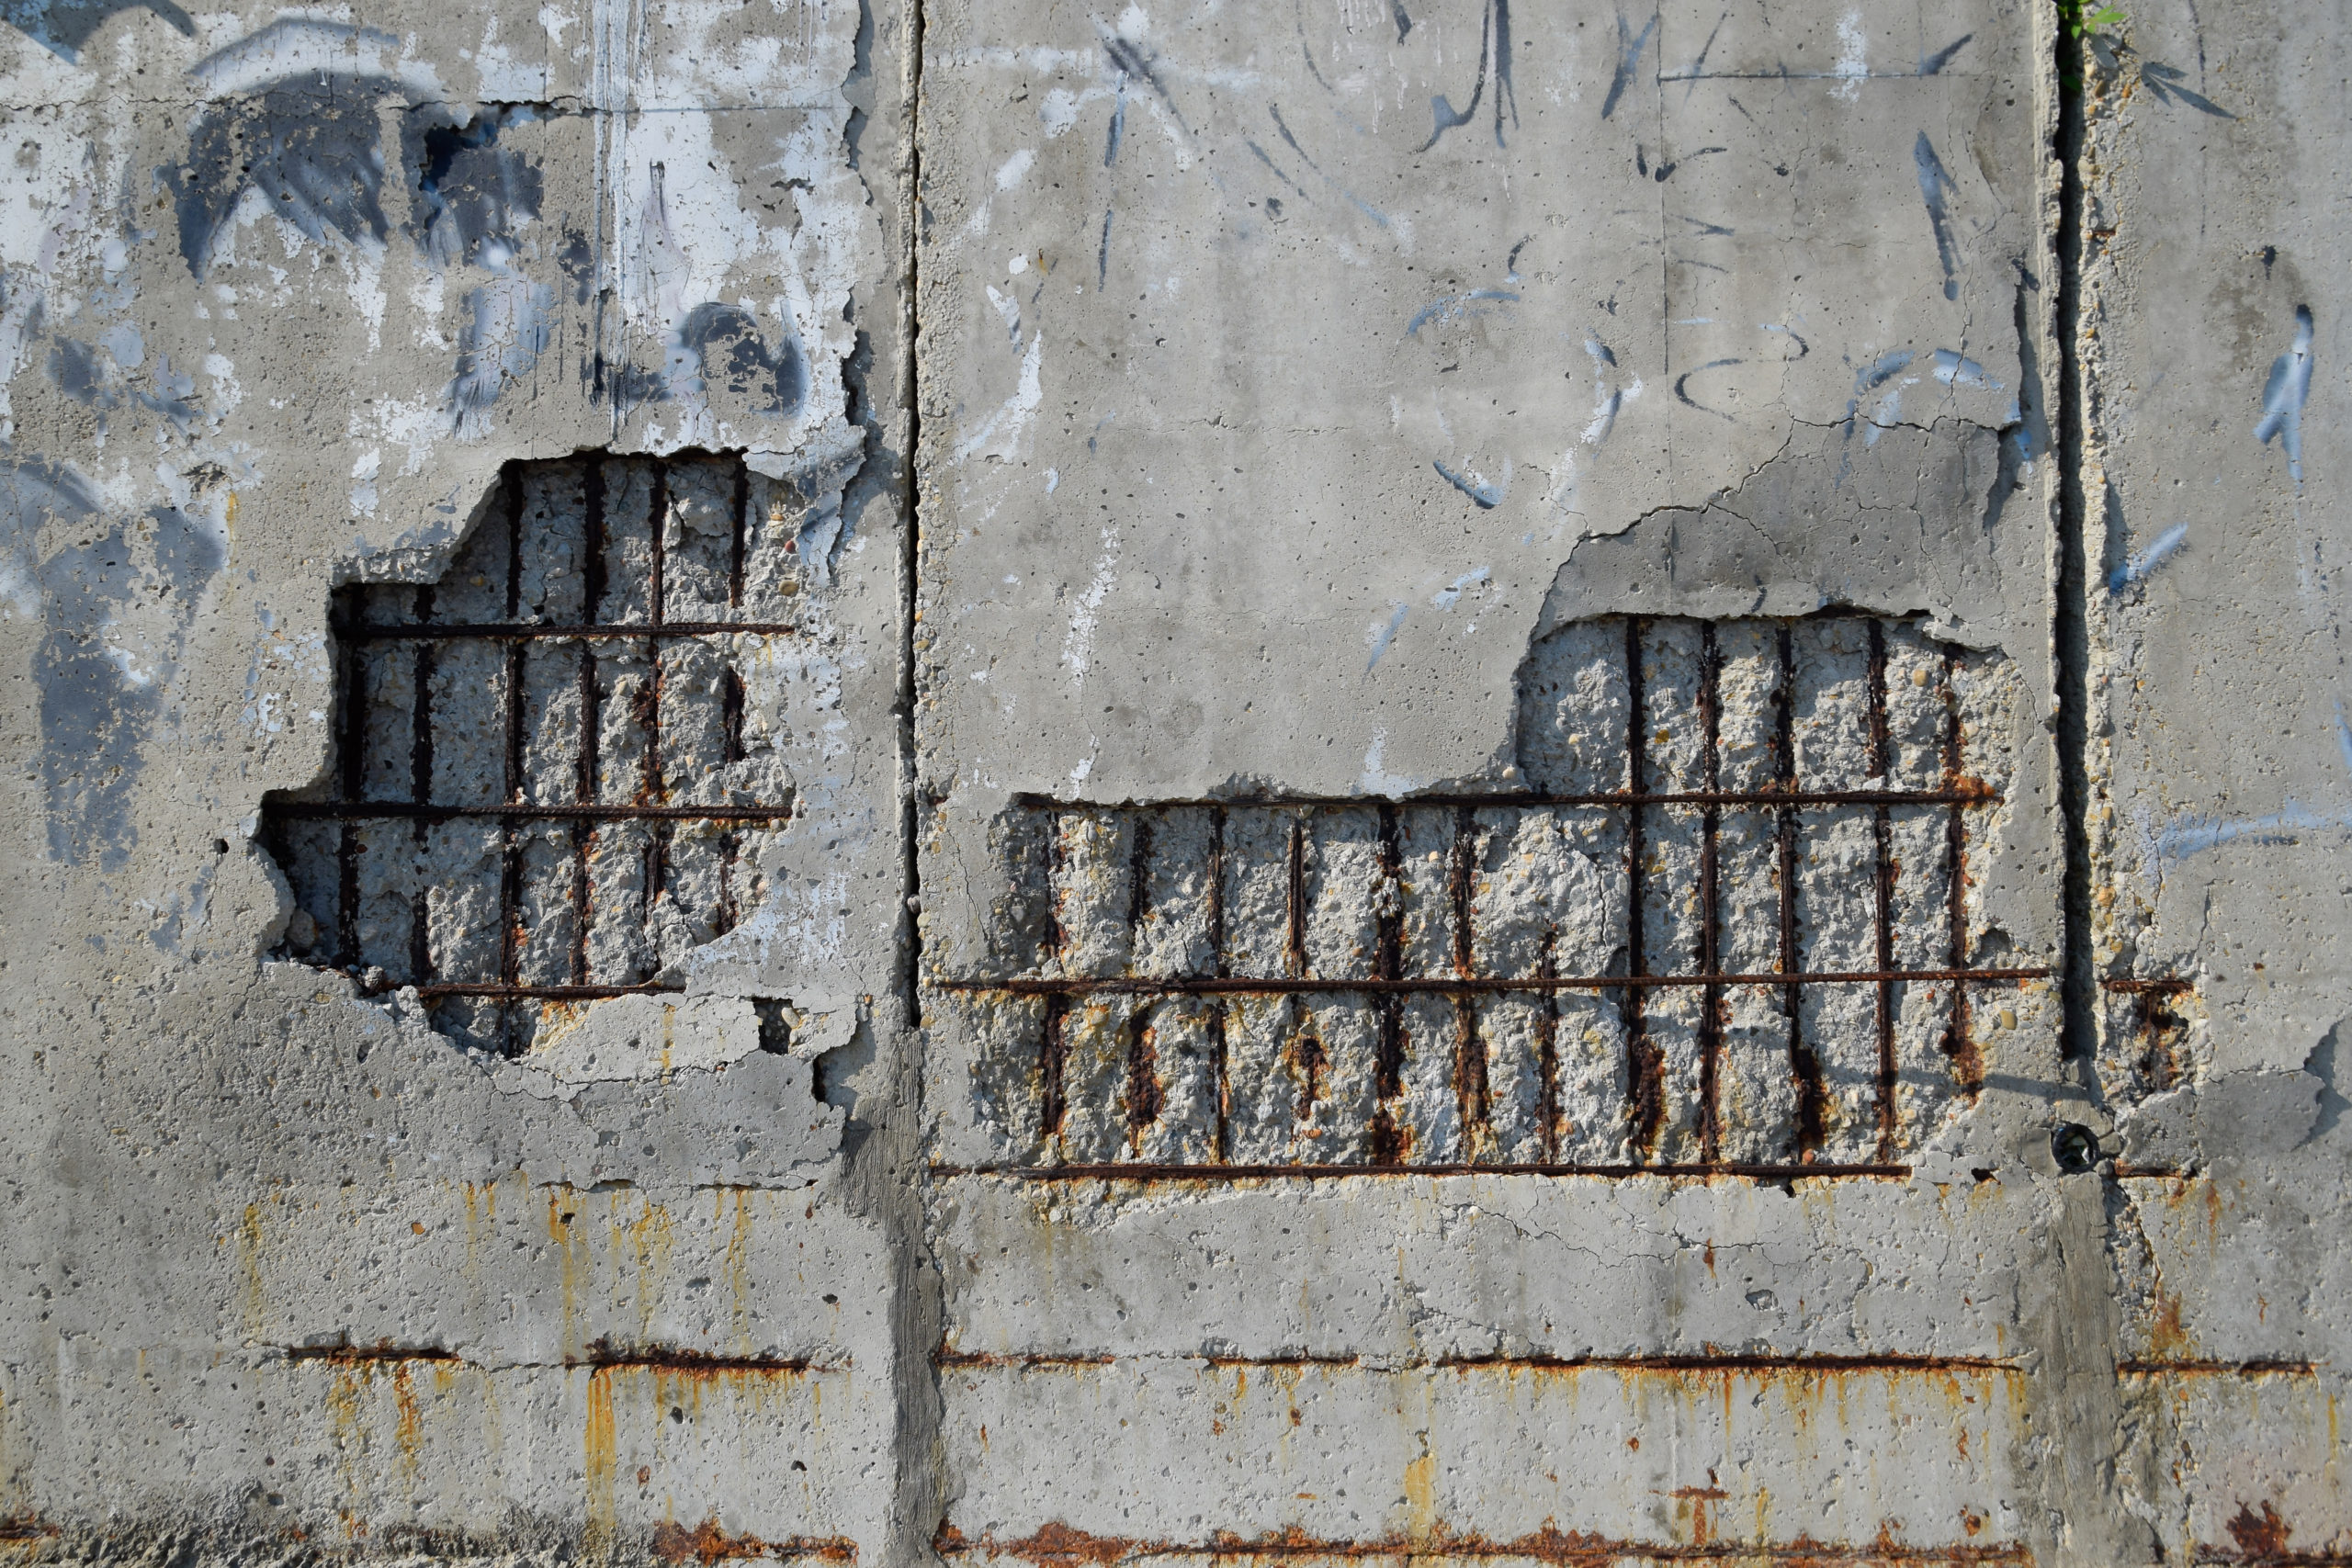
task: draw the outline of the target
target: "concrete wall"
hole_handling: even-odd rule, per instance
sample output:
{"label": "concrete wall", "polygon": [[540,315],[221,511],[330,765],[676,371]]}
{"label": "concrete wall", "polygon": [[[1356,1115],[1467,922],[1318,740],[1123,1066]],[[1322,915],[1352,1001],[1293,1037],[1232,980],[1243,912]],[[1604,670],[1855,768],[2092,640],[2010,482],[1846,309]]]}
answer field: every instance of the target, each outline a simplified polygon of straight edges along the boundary
{"label": "concrete wall", "polygon": [[2335,17],[2156,2],[2076,39],[2041,6],[1603,7],[1440,0],[1106,8],[808,0],[292,9],[33,0],[0,6],[0,523],[16,849],[0,892],[6,1309],[0,1313],[0,1553],[29,1562],[526,1561],[2179,1563],[2352,1562],[2343,1435],[2347,1168],[2335,1039],[2352,996],[2338,938],[2352,802],[2336,584]]}

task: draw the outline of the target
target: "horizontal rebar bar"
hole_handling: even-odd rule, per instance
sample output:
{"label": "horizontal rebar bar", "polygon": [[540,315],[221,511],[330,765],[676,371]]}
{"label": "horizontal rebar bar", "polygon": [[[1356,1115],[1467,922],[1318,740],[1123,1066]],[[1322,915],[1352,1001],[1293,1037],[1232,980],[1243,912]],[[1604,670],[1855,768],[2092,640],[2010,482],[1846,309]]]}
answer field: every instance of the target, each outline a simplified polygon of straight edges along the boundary
{"label": "horizontal rebar bar", "polygon": [[1442,976],[1389,978],[1251,977],[1155,978],[1132,976],[1079,977],[1025,977],[988,980],[936,980],[926,982],[935,989],[1044,996],[1295,994],[1345,991],[1371,993],[1441,995],[1690,987],[1766,987],[1884,982],[2011,982],[2047,978],[2054,972],[2046,966],[2034,968],[1841,971],[1834,972],[1645,976],[1614,975],[1564,976]]}
{"label": "horizontal rebar bar", "polygon": [[504,623],[435,625],[358,625],[333,627],[335,637],[346,641],[426,640],[514,640],[531,638],[566,638],[675,639],[729,635],[792,636],[799,630],[795,624],[754,622],[669,622],[656,625],[646,623],[548,625]]}
{"label": "horizontal rebar bar", "polygon": [[1421,795],[1396,799],[1373,796],[1274,795],[1156,799],[1146,802],[1095,803],[1035,796],[1018,796],[1015,803],[1028,809],[1067,811],[1150,811],[1187,807],[1318,810],[1374,809],[1383,806],[1454,808],[1509,808],[1636,806],[1746,807],[1992,805],[2000,801],[1999,793],[1989,785],[1964,781],[1956,787],[1914,790],[1808,790],[1769,786],[1753,791],[1621,791],[1572,794],[1517,793]]}
{"label": "horizontal rebar bar", "polygon": [[767,821],[788,819],[794,813],[790,806],[616,806],[567,803],[462,806],[414,802],[413,801],[303,801],[274,803],[265,807],[264,817],[333,820],[481,818],[493,820],[559,819],[597,821],[664,820]]}

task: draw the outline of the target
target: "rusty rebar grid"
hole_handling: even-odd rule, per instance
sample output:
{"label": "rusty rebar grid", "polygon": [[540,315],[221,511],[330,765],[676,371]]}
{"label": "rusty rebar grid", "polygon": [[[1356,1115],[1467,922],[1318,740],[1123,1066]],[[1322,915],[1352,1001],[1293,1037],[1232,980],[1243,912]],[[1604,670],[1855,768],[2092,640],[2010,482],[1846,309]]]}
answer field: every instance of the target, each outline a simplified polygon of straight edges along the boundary
{"label": "rusty rebar grid", "polygon": [[[435,824],[471,819],[495,825],[496,938],[490,962],[496,978],[445,977],[435,962],[428,919],[429,888],[412,894],[408,930],[391,939],[406,951],[406,976],[370,977],[371,992],[412,987],[427,1001],[469,998],[500,1004],[486,1021],[501,1049],[518,1048],[516,1003],[673,994],[683,987],[660,981],[594,985],[590,941],[595,914],[594,857],[600,828],[616,823],[650,823],[641,919],[650,944],[672,827],[684,821],[761,827],[791,820],[794,803],[669,805],[661,739],[662,647],[684,641],[796,635],[795,623],[670,620],[666,615],[669,462],[639,459],[650,471],[646,620],[606,622],[609,484],[606,461],[592,457],[581,464],[510,464],[501,478],[502,568],[502,621],[435,624],[435,587],[393,608],[408,620],[369,621],[370,589],[341,590],[329,623],[341,660],[334,798],[268,801],[262,815],[271,842],[281,844],[288,821],[335,822],[334,966],[365,976],[379,953],[372,926],[363,931],[361,858],[379,845],[368,824],[407,821],[421,846]],[[500,783],[496,803],[434,802],[435,724],[449,694],[434,692],[442,647],[468,641],[498,647],[497,675],[488,693]],[[578,622],[539,623],[525,619],[526,491],[529,473],[575,465],[582,475],[583,602]],[[565,800],[529,801],[531,644],[574,642],[578,748]],[[604,699],[597,644],[615,640],[644,646],[651,671],[634,717],[646,739],[633,801],[599,802]],[[414,645],[404,798],[370,799],[369,645]],[[552,893],[572,923],[555,964],[571,984],[531,984],[525,902],[536,893],[525,851],[532,822],[569,823],[569,873]],[[740,465],[733,477],[734,527],[728,552],[728,604],[741,607],[747,577],[749,476]],[[744,694],[735,682],[722,694],[725,760],[741,761]],[[732,925],[737,897],[731,874],[741,836],[721,833],[721,924]]]}

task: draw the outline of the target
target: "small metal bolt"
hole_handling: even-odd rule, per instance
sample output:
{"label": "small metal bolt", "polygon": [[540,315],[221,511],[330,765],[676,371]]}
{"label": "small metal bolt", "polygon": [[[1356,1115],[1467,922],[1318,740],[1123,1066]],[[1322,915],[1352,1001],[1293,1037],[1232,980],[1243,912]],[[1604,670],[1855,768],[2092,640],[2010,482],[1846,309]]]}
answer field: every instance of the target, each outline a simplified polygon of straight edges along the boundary
{"label": "small metal bolt", "polygon": [[2052,1155],[2062,1173],[2081,1174],[2092,1170],[2100,1156],[2098,1135],[2087,1127],[2075,1123],[2064,1123],[2053,1129],[2052,1135]]}

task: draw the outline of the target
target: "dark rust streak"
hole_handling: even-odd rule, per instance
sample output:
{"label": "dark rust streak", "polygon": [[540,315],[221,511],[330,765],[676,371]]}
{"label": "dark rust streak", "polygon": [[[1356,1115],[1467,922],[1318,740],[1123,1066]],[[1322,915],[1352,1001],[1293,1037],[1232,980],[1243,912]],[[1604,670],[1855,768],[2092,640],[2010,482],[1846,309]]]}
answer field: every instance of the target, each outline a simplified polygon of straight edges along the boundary
{"label": "dark rust streak", "polygon": [[[1711,1162],[1720,1157],[1720,1080],[1724,1004],[1721,987],[1706,986],[1699,1021],[1702,1158]],[[1699,968],[1702,974],[1715,974],[1720,964],[1719,806],[1702,807]],[[1711,794],[1720,791],[1721,654],[1713,622],[1702,622],[1699,692],[1702,723],[1702,778],[1704,789]]]}
{"label": "dark rust streak", "polygon": [[1145,1136],[1161,1113],[1161,1095],[1156,1058],[1156,1034],[1148,1019],[1146,1008],[1138,1007],[1127,1021],[1126,1109],[1130,1149],[1140,1155]]}
{"label": "dark rust streak", "polygon": [[[1893,1156],[1897,1127],[1897,1075],[1894,980],[1882,979],[1876,983],[1876,1106],[1878,1123],[1877,1157],[1883,1160]],[[1874,929],[1876,966],[1883,973],[1894,970],[1894,897],[1896,869],[1893,854],[1890,808],[1883,803],[1872,808],[1874,870]],[[1871,775],[1887,782],[1891,772],[1887,651],[1883,622],[1873,617],[1867,622],[1869,645],[1869,714]]]}
{"label": "dark rust streak", "polygon": [[623,639],[665,641],[732,635],[786,636],[797,634],[797,624],[756,622],[667,622],[663,623],[566,624],[473,623],[434,626],[371,626],[354,628],[340,634],[351,642],[482,640],[503,642],[553,639]]}
{"label": "dark rust streak", "polygon": [[2160,977],[2148,979],[2111,978],[2101,981],[2101,987],[2110,993],[2145,995],[2177,995],[2193,993],[2196,985],[2193,980],[2178,977]]}
{"label": "dark rust streak", "polygon": [[1287,850],[1286,931],[1286,952],[1290,973],[1295,976],[1305,976],[1306,970],[1305,935],[1306,915],[1304,821],[1295,818],[1290,827]]}
{"label": "dark rust streak", "polygon": [[551,986],[475,983],[449,983],[417,987],[420,996],[428,1000],[449,997],[477,997],[504,999],[594,1000],[633,995],[682,994],[684,986],[664,984]]}
{"label": "dark rust streak", "polygon": [[[1393,802],[1400,807],[1475,809],[1588,807],[1663,806],[1745,807],[1770,811],[1788,806],[1816,807],[1886,805],[1997,805],[1999,793],[1982,781],[1963,779],[1948,787],[1932,790],[1804,790],[1780,784],[1752,791],[1613,791],[1575,794],[1499,791],[1488,794],[1445,793],[1410,795]],[[1153,808],[1213,807],[1300,811],[1362,811],[1380,797],[1300,795],[1151,798]],[[1012,803],[1025,809],[1046,810],[1057,804],[1051,795],[1020,795]],[[720,625],[718,631],[743,630],[741,626]]]}
{"label": "dark rust streak", "polygon": [[1131,957],[1145,918],[1149,909],[1149,875],[1154,835],[1152,814],[1138,813],[1130,827],[1129,896],[1126,920]]}
{"label": "dark rust streak", "polygon": [[602,822],[633,820],[766,822],[788,818],[793,813],[789,806],[696,806],[665,807],[590,805],[558,803],[466,806],[387,801],[295,801],[270,805],[270,814],[290,819],[364,820],[421,818],[431,820],[481,818],[504,820],[568,819]]}
{"label": "dark rust streak", "polygon": [[734,468],[729,585],[729,604],[734,608],[741,608],[744,590],[749,497],[748,465],[738,463]]}
{"label": "dark rust streak", "polygon": [[521,464],[510,461],[503,471],[508,544],[504,593],[504,614],[509,622],[515,621],[520,615],[523,545],[523,518],[525,504]]}
{"label": "dark rust streak", "polygon": [[[1475,1159],[1487,1152],[1492,1142],[1490,1091],[1486,1060],[1478,1033],[1476,1002],[1467,995],[1453,998],[1456,1029],[1453,1075],[1463,1155]],[[1449,869],[1449,888],[1452,919],[1452,960],[1457,976],[1469,977],[1475,968],[1475,875],[1477,855],[1476,822],[1474,807],[1455,807]],[[1396,917],[1401,937],[1401,907]]]}
{"label": "dark rust streak", "polygon": [[[430,798],[434,767],[431,691],[435,662],[433,647],[424,644],[417,649],[413,669],[411,760],[411,800],[421,803]],[[411,901],[410,968],[416,979],[429,980],[433,973],[430,931],[429,888],[418,887]],[[417,589],[412,611],[418,620],[428,620],[434,612],[435,590],[430,584]],[[413,827],[413,840],[422,849],[429,835],[428,824],[420,818]]]}
{"label": "dark rust streak", "polygon": [[[1556,990],[1544,991],[1544,1005],[1536,1020],[1541,1101],[1541,1141],[1546,1162],[1556,1160],[1559,1143],[1560,1091],[1556,1040],[1558,1015]],[[1542,940],[1536,977],[1540,980],[1553,979],[1556,958],[1557,928],[1548,928]]]}
{"label": "dark rust streak", "polygon": [[[1402,998],[1387,996],[1380,1005],[1378,1050],[1375,1061],[1374,1091],[1378,1101],[1370,1135],[1374,1162],[1384,1165],[1398,1163],[1404,1154],[1394,1102],[1399,1094],[1406,1047]],[[1392,979],[1401,973],[1403,928],[1399,892],[1401,866],[1398,814],[1393,802],[1383,802],[1378,808],[1378,859],[1381,886],[1385,891],[1376,913],[1375,973],[1383,979]],[[1319,1050],[1311,1072],[1322,1066]]]}
{"label": "dark rust streak", "polygon": [[[500,983],[511,988],[519,983],[520,952],[526,937],[520,928],[524,858],[514,818],[500,818],[502,870],[500,886]],[[506,802],[518,804],[524,796],[526,648],[522,643],[508,644],[504,662],[505,744],[503,794]],[[505,1055],[517,1051],[513,1008],[500,1009],[500,1040]],[[514,525],[519,530],[520,488],[518,479],[510,484]],[[508,595],[510,614],[514,613],[517,587],[510,581]]]}
{"label": "dark rust streak", "polygon": [[[1797,815],[1793,803],[1780,809],[1777,821],[1778,878],[1780,930],[1779,962],[1781,974],[1789,976],[1782,989],[1782,1006],[1787,1023],[1791,1070],[1797,1106],[1794,1155],[1801,1158],[1822,1143],[1825,1095],[1818,1061],[1804,1042],[1802,1022],[1802,983],[1798,955]],[[1777,632],[1776,769],[1785,796],[1796,795],[1795,665],[1792,628],[1784,623]]]}
{"label": "dark rust streak", "polygon": [[591,627],[599,621],[605,585],[605,539],[606,482],[603,461],[592,457],[584,464],[583,481],[584,536],[583,540],[583,618]]}
{"label": "dark rust streak", "polygon": [[[1645,949],[1644,819],[1641,799],[1646,788],[1646,720],[1640,618],[1625,618],[1625,668],[1628,703],[1627,737],[1629,803],[1626,809],[1627,942],[1626,975],[1637,980],[1648,974]],[[1645,987],[1630,983],[1619,988],[1621,1022],[1625,1040],[1627,1069],[1625,1114],[1634,1150],[1644,1155],[1653,1152],[1665,1111],[1663,1055],[1647,1035],[1644,1014]]]}
{"label": "dark rust streak", "polygon": [[845,1363],[820,1363],[808,1359],[752,1356],[727,1357],[670,1346],[616,1346],[601,1337],[589,1343],[579,1357],[567,1357],[561,1364],[570,1368],[642,1370],[692,1373],[703,1372],[791,1375],[840,1371]]}
{"label": "dark rust streak", "polygon": [[282,1347],[283,1359],[294,1362],[322,1362],[335,1365],[358,1366],[383,1363],[462,1363],[463,1359],[456,1351],[441,1347],[400,1347],[386,1339],[371,1345],[353,1345],[346,1342],[318,1346]]}
{"label": "dark rust streak", "polygon": [[1057,995],[1048,997],[1045,1010],[1041,1068],[1041,1115],[1039,1137],[1048,1145],[1048,1153],[1061,1132],[1066,1111],[1064,1079],[1066,1055],[1067,998]]}
{"label": "dark rust streak", "polygon": [[649,570],[648,616],[653,627],[664,626],[666,606],[665,559],[670,506],[667,461],[657,459],[653,464],[648,518],[649,536]]}
{"label": "dark rust streak", "polygon": [[1497,1164],[1360,1165],[1264,1164],[1206,1166],[1153,1163],[1022,1166],[933,1166],[932,1173],[942,1178],[992,1177],[1029,1180],[1102,1179],[1214,1183],[1232,1180],[1464,1176],[1540,1176],[1625,1179],[1639,1177],[1710,1179],[1721,1178],[1776,1182],[1837,1178],[1908,1179],[1911,1168],[1901,1164],[1758,1164],[1734,1162],[1705,1164]]}
{"label": "dark rust streak", "polygon": [[1100,1568],[1156,1558],[1396,1560],[1400,1562],[1472,1560],[1520,1559],[1570,1568],[1607,1568],[1623,1562],[1786,1562],[1792,1568],[1868,1568],[1916,1562],[1951,1568],[1956,1565],[2027,1564],[2031,1561],[2022,1543],[1905,1547],[1883,1540],[1855,1547],[1821,1542],[1803,1535],[1781,1543],[1634,1541],[1580,1531],[1564,1532],[1549,1524],[1533,1533],[1506,1541],[1458,1533],[1442,1525],[1409,1535],[1352,1540],[1310,1537],[1296,1526],[1248,1538],[1217,1530],[1204,1542],[1156,1541],[1093,1535],[1051,1520],[1024,1539],[1001,1540],[987,1533],[974,1540],[944,1521],[931,1544],[940,1556],[1013,1558],[1048,1568]]}
{"label": "dark rust streak", "polygon": [[[597,661],[593,646],[583,642],[580,648],[580,663],[576,684],[579,724],[574,785],[575,804],[585,807],[594,804],[599,788],[600,763]],[[572,933],[571,975],[574,985],[587,985],[590,976],[589,949],[593,918],[594,883],[592,862],[596,839],[594,824],[576,818],[572,835],[573,868],[571,893]],[[601,551],[602,467],[593,462],[588,467],[592,480],[591,530]],[[592,597],[588,613],[593,616],[594,606]]]}
{"label": "dark rust streak", "polygon": [[792,1537],[771,1540],[749,1535],[727,1534],[719,1529],[715,1518],[707,1517],[691,1531],[671,1520],[656,1525],[650,1543],[655,1559],[671,1563],[698,1562],[715,1568],[718,1564],[747,1559],[786,1561],[812,1558],[831,1562],[854,1562],[859,1555],[856,1542],[843,1538]]}
{"label": "dark rust streak", "polygon": [[[346,801],[358,801],[365,794],[365,709],[368,687],[364,656],[356,649],[344,649],[343,703],[338,714],[340,795]],[[358,835],[347,825],[338,836],[336,931],[338,958],[347,966],[358,966],[362,957],[358,935]],[[360,604],[356,591],[345,590],[340,596],[339,618],[346,627],[357,620]]]}
{"label": "dark rust streak", "polygon": [[[1213,977],[1222,978],[1227,975],[1224,910],[1224,836],[1227,815],[1221,807],[1210,809],[1210,844],[1205,881],[1207,939]],[[1230,1072],[1227,1049],[1226,1009],[1221,1002],[1211,1005],[1208,1016],[1216,1106],[1215,1156],[1221,1163],[1229,1154]]]}
{"label": "dark rust streak", "polygon": [[[1966,826],[1964,807],[1955,802],[1946,817],[1948,964],[1952,968],[1966,968],[1969,944],[1966,908]],[[1982,1090],[1983,1062],[1973,1035],[1969,996],[1964,987],[1953,987],[1951,1017],[1944,1049],[1963,1090],[1972,1100]],[[1944,648],[1944,698],[1947,709],[1942,744],[1942,771],[1947,786],[1962,778],[1962,756],[1957,680],[1961,653],[1956,647]]]}
{"label": "dark rust streak", "polygon": [[2049,977],[2053,972],[2045,966],[1958,971],[1939,969],[1746,973],[1711,975],[1628,976],[1420,977],[1337,979],[1277,977],[1159,978],[1144,976],[1046,977],[933,981],[935,989],[962,992],[996,992],[1017,995],[1297,995],[1313,993],[1462,996],[1512,992],[1644,990],[1677,987],[1764,987],[1784,989],[1802,985],[1867,984],[1888,980],[1913,982],[2011,983]]}
{"label": "dark rust streak", "polygon": [[[1428,1357],[1396,1362],[1376,1357],[1369,1365],[1377,1371],[1466,1369],[1611,1371],[1719,1374],[1773,1374],[1787,1372],[1829,1376],[1886,1372],[1898,1374],[2004,1373],[2020,1370],[2014,1358],[1888,1354],[1876,1355],[1718,1353],[1556,1356],[1541,1354]],[[933,1353],[934,1365],[944,1368],[1008,1369],[1103,1366],[1164,1360],[1246,1369],[1357,1368],[1369,1364],[1357,1354],[1247,1356],[1226,1354],[1114,1355],[1111,1354],[1003,1353],[955,1350],[943,1346]]]}

